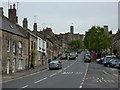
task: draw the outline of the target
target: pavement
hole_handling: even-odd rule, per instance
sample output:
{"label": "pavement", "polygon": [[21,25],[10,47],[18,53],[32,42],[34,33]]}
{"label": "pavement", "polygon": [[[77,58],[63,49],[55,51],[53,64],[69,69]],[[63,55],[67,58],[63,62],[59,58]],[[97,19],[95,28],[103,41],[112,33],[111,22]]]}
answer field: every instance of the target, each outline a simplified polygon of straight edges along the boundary
{"label": "pavement", "polygon": [[8,74],[2,74],[2,83],[9,81],[13,79],[21,77],[26,76],[33,73],[40,71],[42,71],[48,68],[48,64],[45,65],[37,67],[33,68],[35,69],[30,69],[26,71],[22,71],[14,73]]}
{"label": "pavement", "polygon": [[[31,74],[35,73],[45,70],[49,69],[48,68],[48,64],[43,65],[38,67],[33,68],[35,69],[31,69],[27,70],[14,73],[8,74],[2,74],[2,83],[10,81],[21,77],[27,76]],[[62,60],[62,64],[63,63],[67,60]],[[0,83],[1,83],[1,82],[0,81]]]}

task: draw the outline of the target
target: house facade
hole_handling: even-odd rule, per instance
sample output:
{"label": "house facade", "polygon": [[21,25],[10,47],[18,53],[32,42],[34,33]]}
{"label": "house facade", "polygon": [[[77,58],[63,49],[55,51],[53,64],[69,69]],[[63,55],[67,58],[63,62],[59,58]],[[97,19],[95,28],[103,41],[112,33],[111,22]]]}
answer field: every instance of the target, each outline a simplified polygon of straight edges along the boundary
{"label": "house facade", "polygon": [[112,40],[113,38],[112,43],[112,50],[115,55],[120,58],[120,30],[118,29],[117,33],[113,35]]}
{"label": "house facade", "polygon": [[19,31],[15,24],[16,23],[11,22],[9,19],[4,16],[2,16],[2,28],[0,29],[2,33],[2,45],[1,43],[2,47],[2,72],[5,73],[10,74],[8,73],[13,73],[18,71],[25,70],[28,64],[27,65],[28,59],[28,38],[25,36],[27,35],[25,35]]}

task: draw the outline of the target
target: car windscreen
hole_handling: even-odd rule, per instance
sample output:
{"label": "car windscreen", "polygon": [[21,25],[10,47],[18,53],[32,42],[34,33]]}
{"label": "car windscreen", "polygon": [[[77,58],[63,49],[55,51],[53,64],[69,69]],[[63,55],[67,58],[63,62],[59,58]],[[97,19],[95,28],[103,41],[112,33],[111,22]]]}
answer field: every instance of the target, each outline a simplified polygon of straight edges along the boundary
{"label": "car windscreen", "polygon": [[49,63],[60,63],[57,61],[52,61]]}

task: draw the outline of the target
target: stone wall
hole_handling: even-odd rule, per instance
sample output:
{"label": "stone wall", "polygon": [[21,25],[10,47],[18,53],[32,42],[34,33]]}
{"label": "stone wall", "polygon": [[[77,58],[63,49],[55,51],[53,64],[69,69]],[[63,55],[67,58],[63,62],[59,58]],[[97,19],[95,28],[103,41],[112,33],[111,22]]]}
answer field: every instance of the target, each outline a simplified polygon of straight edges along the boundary
{"label": "stone wall", "polygon": [[[3,73],[6,73],[7,71],[7,63],[8,59],[10,62],[9,69],[10,73],[12,73],[13,67],[13,59],[15,59],[15,67],[14,65],[15,69],[15,72],[22,70],[25,70],[28,66],[28,39],[21,37],[17,35],[16,35],[6,32],[3,31],[2,34],[2,57],[3,55],[2,60],[2,69]],[[18,46],[19,40],[22,44],[22,53],[21,56],[18,52]],[[18,62],[20,58],[22,61],[22,66],[23,68],[22,69],[18,69]],[[10,40],[10,52],[7,52],[7,40]],[[16,44],[16,53],[13,53],[13,40]]]}

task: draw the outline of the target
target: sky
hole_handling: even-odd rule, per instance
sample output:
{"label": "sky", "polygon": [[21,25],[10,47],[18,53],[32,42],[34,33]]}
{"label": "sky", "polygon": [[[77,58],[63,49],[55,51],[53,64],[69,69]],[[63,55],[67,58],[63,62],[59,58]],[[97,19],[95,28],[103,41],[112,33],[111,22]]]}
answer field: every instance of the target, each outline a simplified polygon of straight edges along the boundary
{"label": "sky", "polygon": [[[33,30],[33,23],[36,22],[37,22],[38,26],[38,30],[42,30],[44,27],[48,27],[52,28],[53,32],[57,34],[61,33],[65,33],[69,32],[70,25],[73,25],[74,27],[75,33],[86,34],[84,33],[93,26],[95,26],[94,25],[103,27],[103,25],[108,25],[109,29],[113,31],[115,34],[118,28],[118,2],[19,2],[18,5],[17,14],[19,19],[18,19],[19,24],[22,26],[23,17],[28,19],[28,25],[29,29]],[[8,16],[8,7],[8,3],[5,2],[2,3],[5,17],[6,16]],[[13,4],[13,2],[10,2],[9,4]],[[16,3],[15,1],[14,3]],[[16,7],[17,9],[17,6]]]}

